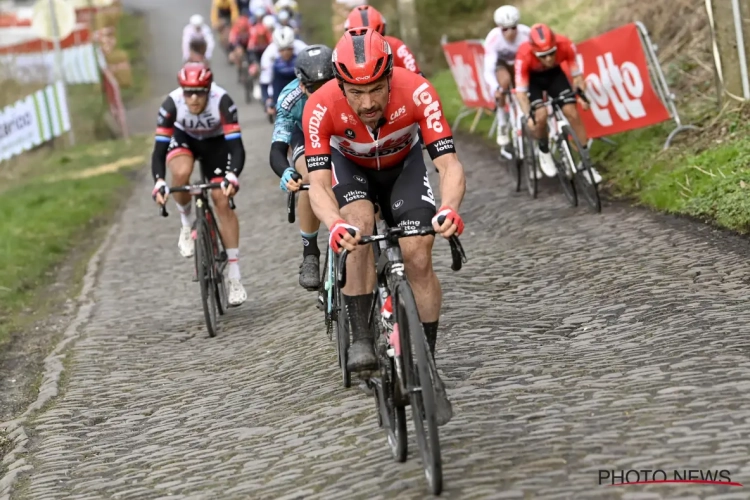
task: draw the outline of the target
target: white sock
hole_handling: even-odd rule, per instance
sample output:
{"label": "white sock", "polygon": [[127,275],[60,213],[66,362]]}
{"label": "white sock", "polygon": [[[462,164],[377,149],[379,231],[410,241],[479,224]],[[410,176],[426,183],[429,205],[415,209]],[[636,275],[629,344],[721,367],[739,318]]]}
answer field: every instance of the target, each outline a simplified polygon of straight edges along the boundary
{"label": "white sock", "polygon": [[180,214],[181,220],[183,227],[191,227],[195,219],[194,215],[192,213],[192,200],[187,205],[183,205],[176,203],[178,210]]}
{"label": "white sock", "polygon": [[506,113],[504,108],[498,108],[497,112],[498,126],[498,131],[502,128],[506,126],[507,122],[507,120]]}
{"label": "white sock", "polygon": [[232,249],[226,249],[228,260],[228,278],[240,280],[241,276],[240,271],[238,260],[239,260],[239,251],[237,247]]}

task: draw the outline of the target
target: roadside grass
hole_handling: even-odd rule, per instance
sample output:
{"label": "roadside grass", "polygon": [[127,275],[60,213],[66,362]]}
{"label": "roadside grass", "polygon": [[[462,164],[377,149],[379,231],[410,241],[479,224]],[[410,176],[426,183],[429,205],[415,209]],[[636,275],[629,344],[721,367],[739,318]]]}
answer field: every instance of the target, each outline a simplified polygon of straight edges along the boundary
{"label": "roadside grass", "polygon": [[129,189],[135,170],[141,168],[144,163],[135,163],[116,171],[82,178],[67,178],[66,174],[78,172],[142,153],[145,159],[147,148],[145,138],[139,137],[128,142],[120,140],[98,142],[51,154],[37,162],[16,168],[12,173],[0,172],[0,220],[4,221],[0,226],[0,346],[7,342],[10,333],[24,325],[24,320],[36,309],[35,296],[55,278],[55,268],[66,259],[70,251],[83,241],[91,237],[91,229],[110,219]]}
{"label": "roadside grass", "polygon": [[127,53],[132,73],[132,85],[121,89],[122,100],[127,104],[141,99],[148,96],[150,91],[148,75],[147,58],[150,43],[146,17],[138,13],[123,11],[116,26],[117,40],[117,47],[123,50]]}

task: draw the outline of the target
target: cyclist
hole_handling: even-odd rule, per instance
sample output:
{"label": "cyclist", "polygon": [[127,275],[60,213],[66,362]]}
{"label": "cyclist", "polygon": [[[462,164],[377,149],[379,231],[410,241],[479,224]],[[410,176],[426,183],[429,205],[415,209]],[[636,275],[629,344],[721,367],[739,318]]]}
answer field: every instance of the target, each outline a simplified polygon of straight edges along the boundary
{"label": "cyclist", "polygon": [[228,30],[229,28],[239,16],[239,11],[235,0],[212,0],[211,13],[211,19],[213,28],[219,32],[221,40],[223,46],[226,46],[227,42]]}
{"label": "cyclist", "polygon": [[[553,176],[556,172],[554,161],[549,151],[547,123],[547,109],[543,106],[536,109],[534,116],[530,116],[531,104],[542,103],[544,91],[550,98],[563,97],[565,103],[562,110],[585,149],[580,154],[588,154],[587,147],[588,136],[575,106],[578,99],[573,91],[566,75],[560,66],[563,61],[568,63],[574,86],[582,91],[586,89],[585,80],[576,60],[577,54],[575,46],[569,38],[559,34],[554,34],[550,28],[543,24],[536,24],[531,27],[529,40],[521,45],[516,56],[515,69],[516,94],[523,113],[528,117],[528,125],[537,139],[539,154],[540,166],[548,175]],[[595,169],[591,168],[595,183],[601,182],[601,177]],[[588,104],[581,100],[582,109],[588,110]]]}
{"label": "cyclist", "polygon": [[394,66],[408,69],[410,71],[423,75],[417,64],[415,56],[404,42],[395,37],[386,35],[386,22],[381,13],[372,6],[365,5],[354,8],[349,15],[345,23],[345,30],[361,27],[368,27],[378,32],[383,36],[390,46],[393,53]]}
{"label": "cyclist", "polygon": [[215,44],[212,31],[209,26],[205,24],[203,16],[196,14],[190,17],[189,24],[183,29],[182,44],[183,61],[187,61],[191,57],[190,48],[191,41],[195,39],[201,39],[205,41],[206,47],[205,55],[206,59],[210,60],[214,49]]}
{"label": "cyclist", "polygon": [[261,58],[260,71],[260,81],[263,99],[266,104],[267,114],[275,115],[276,98],[283,89],[287,85],[295,78],[295,71],[294,67],[296,55],[308,45],[295,37],[294,30],[289,26],[276,29],[272,34],[273,41],[264,52]]}
{"label": "cyclist", "polygon": [[260,63],[262,55],[266,49],[272,42],[272,34],[275,23],[273,16],[266,15],[257,17],[262,20],[251,26],[247,49],[247,53],[249,65],[249,72],[252,78],[258,77],[260,70]]}
{"label": "cyclist", "polygon": [[[281,179],[280,186],[283,191],[298,191],[301,184],[309,182],[304,156],[305,148],[302,126],[303,109],[310,95],[328,81],[334,78],[332,63],[332,49],[323,45],[311,45],[302,50],[298,55],[295,65],[296,78],[281,91],[276,106],[276,118],[270,154],[270,166]],[[303,190],[299,195],[298,207],[300,230],[303,246],[303,261],[300,267],[299,285],[311,291],[317,290],[320,283],[319,259],[320,255],[317,238],[320,222],[312,211],[308,194]],[[291,178],[298,171],[302,176],[301,181],[295,181]],[[292,160],[290,166],[287,156],[290,151]]]}
{"label": "cyclist", "polygon": [[230,53],[229,58],[231,64],[241,64],[242,59],[245,55],[245,51],[248,45],[250,37],[250,23],[248,18],[241,15],[235,22],[232,27],[229,34],[229,49]]}
{"label": "cyclist", "polygon": [[[154,150],[152,156],[152,172],[155,183],[152,194],[157,203],[165,204],[169,193],[165,178],[168,166],[174,184],[184,185],[189,183],[195,160],[199,158],[203,176],[213,182],[222,181],[222,191],[212,191],[212,197],[228,259],[228,303],[233,306],[241,305],[248,297],[240,281],[241,277],[238,261],[239,223],[235,213],[229,208],[228,198],[236,194],[239,188],[238,178],[244,166],[245,150],[242,141],[236,106],[228,93],[214,82],[212,72],[202,63],[186,63],[178,74],[179,87],[170,93],[161,106],[158,116]],[[191,233],[195,218],[192,212],[192,201],[190,193],[175,193],[174,198],[181,217],[182,226],[178,242],[179,253],[184,257],[191,257],[194,252],[194,241]]]}
{"label": "cyclist", "polygon": [[491,92],[493,92],[498,106],[497,115],[498,119],[497,142],[501,147],[507,146],[510,141],[507,129],[507,117],[504,110],[505,102],[504,92],[509,90],[514,84],[513,80],[514,72],[513,68],[517,51],[521,44],[529,39],[530,27],[519,23],[520,13],[517,8],[511,5],[505,5],[498,8],[494,13],[494,21],[497,26],[490,31],[485,40],[484,78]]}
{"label": "cyclist", "polygon": [[287,9],[284,9],[279,11],[277,15],[276,15],[279,27],[292,27],[297,35],[299,28],[296,22],[291,15]]}
{"label": "cyclist", "polygon": [[[371,370],[377,367],[369,318],[373,298],[374,266],[372,254],[368,248],[356,246],[362,234],[371,234],[375,220],[373,203],[377,202],[385,220],[390,226],[415,227],[430,225],[445,237],[462,232],[464,224],[457,212],[465,192],[465,178],[463,168],[457,157],[450,127],[444,115],[437,92],[425,78],[403,68],[394,68],[392,50],[380,33],[371,29],[360,28],[347,31],[337,45],[333,57],[336,80],[329,82],[311,96],[304,108],[305,153],[311,188],[309,193],[314,213],[330,229],[329,244],[336,253],[343,248],[352,252],[347,263],[348,280],[344,292],[344,303],[353,339],[349,352],[348,369],[355,372]],[[439,281],[433,269],[431,252],[434,236],[406,238],[400,241],[406,272],[413,289],[427,341],[434,357],[442,295]],[[418,129],[422,130],[429,154],[439,171],[442,206],[437,210],[417,134]],[[453,413],[439,377],[436,383],[439,423],[446,423]],[[445,215],[445,221],[440,227],[436,219]]]}

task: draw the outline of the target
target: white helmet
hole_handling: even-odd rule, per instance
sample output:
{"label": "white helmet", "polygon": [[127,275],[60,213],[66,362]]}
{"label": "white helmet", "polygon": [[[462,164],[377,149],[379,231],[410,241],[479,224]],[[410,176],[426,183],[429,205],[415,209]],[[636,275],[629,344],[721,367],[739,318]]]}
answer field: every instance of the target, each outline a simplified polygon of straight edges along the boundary
{"label": "white helmet", "polygon": [[285,10],[280,10],[277,15],[278,21],[282,23],[286,21],[289,21],[290,17],[289,11]]}
{"label": "white helmet", "polygon": [[279,29],[275,30],[272,36],[273,40],[277,45],[279,49],[286,49],[294,47],[295,33],[293,28],[286,26],[284,26]]}
{"label": "white helmet", "polygon": [[264,16],[262,20],[262,24],[269,30],[273,30],[275,28],[276,24],[276,20],[273,15],[268,15]]}
{"label": "white helmet", "polygon": [[190,16],[190,24],[196,27],[200,27],[204,24],[204,20],[202,16],[198,14],[197,14]]}
{"label": "white helmet", "polygon": [[495,24],[501,27],[512,27],[517,25],[520,19],[520,12],[516,7],[509,5],[505,5],[498,8],[494,13],[494,20]]}

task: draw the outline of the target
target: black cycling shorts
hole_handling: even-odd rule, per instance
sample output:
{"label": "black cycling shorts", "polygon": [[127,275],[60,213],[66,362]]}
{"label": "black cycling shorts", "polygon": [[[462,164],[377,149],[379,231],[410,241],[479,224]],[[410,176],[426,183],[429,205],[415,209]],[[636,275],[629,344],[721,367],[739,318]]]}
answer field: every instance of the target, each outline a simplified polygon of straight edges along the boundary
{"label": "black cycling shorts", "polygon": [[224,23],[230,26],[231,26],[231,20],[232,18],[231,13],[232,15],[231,9],[218,9],[217,16],[220,20],[224,21]]}
{"label": "black cycling shorts", "polygon": [[289,146],[292,152],[292,166],[296,165],[297,159],[305,155],[305,140],[304,133],[300,127],[296,126],[294,128]]}
{"label": "black cycling shorts", "polygon": [[340,208],[355,201],[365,199],[378,204],[384,220],[391,227],[399,226],[408,228],[432,225],[432,219],[436,213],[436,206],[433,192],[430,185],[421,147],[413,146],[403,164],[384,170],[374,170],[361,167],[345,157],[338,151],[333,149],[331,154],[333,190]]}
{"label": "black cycling shorts", "polygon": [[576,104],[576,97],[566,75],[560,66],[556,67],[539,72],[531,72],[529,76],[529,97],[532,104],[538,101],[542,101],[544,92],[546,92],[549,98],[555,98],[561,96],[565,96],[564,102],[567,104]]}
{"label": "black cycling shorts", "polygon": [[202,176],[208,180],[215,178],[223,178],[226,172],[226,168],[229,163],[229,154],[226,141],[223,135],[199,140],[188,135],[182,130],[175,128],[173,135],[168,148],[167,157],[167,161],[177,156],[184,155],[192,156],[196,160],[200,160],[201,170]]}

